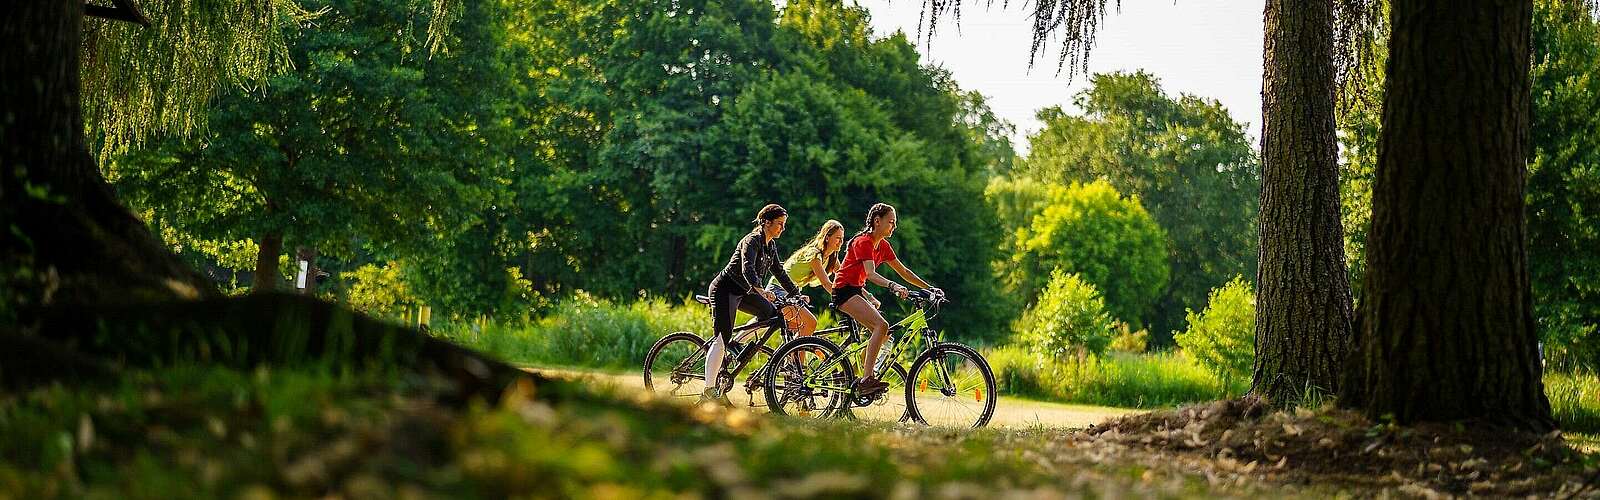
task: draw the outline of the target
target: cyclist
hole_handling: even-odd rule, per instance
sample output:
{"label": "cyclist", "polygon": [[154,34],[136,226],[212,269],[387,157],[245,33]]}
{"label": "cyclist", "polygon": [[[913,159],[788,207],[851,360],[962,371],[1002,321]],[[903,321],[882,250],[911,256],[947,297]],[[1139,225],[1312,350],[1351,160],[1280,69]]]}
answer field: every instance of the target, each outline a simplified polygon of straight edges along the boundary
{"label": "cyclist", "polygon": [[929,284],[901,263],[887,240],[893,233],[897,225],[897,215],[893,206],[879,202],[870,208],[865,219],[865,227],[850,240],[832,294],[833,304],[873,333],[864,352],[861,379],[857,381],[857,394],[864,396],[873,396],[887,388],[888,384],[879,380],[874,372],[874,362],[887,337],[889,325],[864,289],[867,280],[886,288],[903,299],[909,295],[909,289],[880,275],[876,270],[878,264],[886,264],[905,280],[922,288],[930,288]]}
{"label": "cyclist", "polygon": [[[830,277],[837,271],[840,265],[837,254],[842,245],[844,234],[843,224],[838,221],[829,219],[815,236],[790,256],[783,264],[789,279],[800,288],[817,285],[832,295],[835,285]],[[792,331],[801,336],[811,335],[817,327],[817,319],[807,308],[796,306],[784,307],[783,313]],[[781,300],[786,296],[775,276],[767,287]]]}
{"label": "cyclist", "polygon": [[713,402],[727,406],[732,406],[721,390],[717,377],[726,351],[739,352],[740,348],[731,338],[736,311],[745,311],[761,321],[778,316],[772,302],[778,299],[773,292],[759,286],[765,273],[772,273],[788,294],[799,295],[798,289],[779,265],[777,249],[773,241],[781,235],[786,227],[787,211],[777,204],[768,204],[758,212],[752,231],[740,240],[728,263],[713,280],[708,291],[711,301],[714,338],[707,350],[705,379],[707,386],[701,398],[701,402]]}

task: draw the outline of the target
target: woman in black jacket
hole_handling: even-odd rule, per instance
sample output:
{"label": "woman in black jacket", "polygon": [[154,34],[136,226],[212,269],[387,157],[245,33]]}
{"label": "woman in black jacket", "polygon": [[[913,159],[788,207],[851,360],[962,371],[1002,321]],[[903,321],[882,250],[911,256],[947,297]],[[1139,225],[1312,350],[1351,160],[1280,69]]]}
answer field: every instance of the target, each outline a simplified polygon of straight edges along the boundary
{"label": "woman in black jacket", "polygon": [[739,347],[731,338],[736,311],[745,311],[760,321],[775,317],[779,314],[772,302],[776,300],[774,293],[760,286],[770,274],[792,296],[799,295],[799,290],[782,267],[774,240],[784,232],[787,220],[787,210],[776,204],[768,204],[758,212],[753,230],[741,239],[728,263],[713,280],[709,289],[714,337],[707,351],[706,366],[706,389],[701,401],[711,401],[731,406],[717,382],[721,364],[730,344],[738,351]]}

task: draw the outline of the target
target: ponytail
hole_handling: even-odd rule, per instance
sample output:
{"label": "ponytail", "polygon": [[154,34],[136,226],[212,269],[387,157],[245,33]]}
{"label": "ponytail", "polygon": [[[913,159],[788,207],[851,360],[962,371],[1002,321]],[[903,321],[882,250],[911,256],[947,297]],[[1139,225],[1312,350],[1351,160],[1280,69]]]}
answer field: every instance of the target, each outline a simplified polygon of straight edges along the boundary
{"label": "ponytail", "polygon": [[895,210],[894,207],[885,203],[877,203],[870,207],[865,218],[864,225],[860,231],[850,238],[851,241],[861,236],[871,233],[878,219]]}

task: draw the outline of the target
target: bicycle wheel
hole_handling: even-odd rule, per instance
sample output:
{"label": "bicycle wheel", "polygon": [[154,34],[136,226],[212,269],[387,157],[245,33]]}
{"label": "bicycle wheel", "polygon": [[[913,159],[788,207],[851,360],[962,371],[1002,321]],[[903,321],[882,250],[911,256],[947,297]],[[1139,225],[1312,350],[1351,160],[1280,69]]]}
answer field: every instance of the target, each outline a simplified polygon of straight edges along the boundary
{"label": "bicycle wheel", "polygon": [[704,339],[694,333],[686,332],[677,332],[668,335],[657,341],[646,355],[643,366],[644,385],[646,389],[672,398],[698,398],[706,388],[704,373],[706,356]]}
{"label": "bicycle wheel", "polygon": [[900,422],[908,419],[908,412],[904,396],[907,383],[907,372],[899,363],[888,364],[884,371],[878,374],[880,380],[888,384],[888,389],[870,401],[856,401],[858,405],[852,410],[856,417],[868,420]]}
{"label": "bicycle wheel", "polygon": [[[765,391],[765,373],[769,366],[774,350],[770,347],[764,345],[753,347],[758,350],[753,353],[751,359],[740,369],[745,375],[743,384],[735,384],[735,380],[740,377],[736,374],[723,381],[724,393],[734,405],[750,408],[761,406],[766,406]],[[741,386],[736,390],[735,385]]]}
{"label": "bicycle wheel", "polygon": [[848,404],[848,396],[854,377],[852,365],[842,356],[839,347],[829,340],[817,337],[801,337],[780,346],[774,354],[765,375],[764,391],[769,410],[776,414],[804,417],[824,418],[831,416]]}
{"label": "bicycle wheel", "polygon": [[925,425],[976,428],[983,427],[993,415],[996,403],[997,389],[993,374],[987,362],[975,350],[961,344],[942,343],[923,353],[914,361],[909,374],[905,395],[908,416],[914,421]]}

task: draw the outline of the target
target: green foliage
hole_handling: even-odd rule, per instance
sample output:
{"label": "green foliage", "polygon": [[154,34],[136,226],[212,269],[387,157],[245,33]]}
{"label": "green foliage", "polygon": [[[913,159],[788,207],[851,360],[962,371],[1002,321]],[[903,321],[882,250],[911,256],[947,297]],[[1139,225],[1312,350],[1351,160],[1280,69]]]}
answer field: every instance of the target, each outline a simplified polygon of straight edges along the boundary
{"label": "green foliage", "polygon": [[[1120,192],[1136,196],[1163,230],[1163,265],[1170,269],[1153,310],[1141,311],[1137,318],[1149,326],[1157,345],[1169,345],[1170,333],[1180,328],[1186,308],[1199,308],[1207,292],[1236,275],[1254,276],[1256,267],[1256,223],[1259,192],[1259,160],[1243,124],[1234,121],[1218,101],[1185,94],[1174,98],[1165,93],[1155,77],[1145,72],[1093,74],[1090,87],[1074,97],[1076,104],[1086,115],[1070,116],[1056,106],[1038,112],[1046,127],[1029,137],[1031,150],[1019,170],[1033,178],[1059,183],[1104,180]],[[1094,281],[1111,295],[1109,283]]]}
{"label": "green foliage", "polygon": [[[1600,108],[1600,26],[1585,6],[1552,0],[1541,0],[1534,3],[1532,87],[1531,156],[1526,192],[1529,269],[1533,288],[1535,316],[1549,363],[1558,369],[1600,369],[1600,285],[1600,196],[1600,114],[1594,111]],[[1379,70],[1367,71],[1361,85],[1368,93],[1340,118],[1340,138],[1345,159],[1341,174],[1341,197],[1345,220],[1347,258],[1359,303],[1364,259],[1364,246],[1371,209],[1371,185],[1375,166],[1383,80],[1384,49],[1377,46],[1372,63]]]}
{"label": "green foliage", "polygon": [[1041,365],[1035,356],[1020,346],[1008,346],[985,351],[984,355],[994,371],[1002,394],[1042,400],[1132,408],[1157,408],[1236,397],[1248,390],[1247,382],[1224,383],[1193,360],[1179,353],[1167,352],[1144,354],[1113,353],[1076,365],[1054,367]]}
{"label": "green foliage", "polygon": [[1113,325],[1100,294],[1093,285],[1084,281],[1076,274],[1066,274],[1058,269],[1052,272],[1051,279],[1036,303],[1020,318],[1014,327],[1017,343],[1027,347],[1041,362],[1056,364],[1081,362],[1086,354],[1101,355],[1112,341]]}
{"label": "green foliage", "polygon": [[437,331],[441,335],[464,345],[487,352],[514,363],[605,368],[637,368],[654,342],[670,332],[687,331],[705,334],[710,331],[710,316],[705,306],[690,300],[676,305],[659,299],[637,301],[625,306],[579,294],[552,307],[547,315],[524,325],[495,325],[480,331],[460,328]]}
{"label": "green foliage", "polygon": [[1553,413],[1561,429],[1566,432],[1576,432],[1593,433],[1600,432],[1600,377],[1591,372],[1577,373],[1546,373],[1543,379],[1545,391],[1550,401]]}
{"label": "green foliage", "polygon": [[382,266],[367,264],[349,272],[342,273],[341,277],[350,281],[346,299],[352,309],[376,317],[394,318],[399,316],[404,308],[417,302],[402,279],[402,265],[398,262],[389,262]]}
{"label": "green foliage", "polygon": [[1191,310],[1187,315],[1188,329],[1174,336],[1178,345],[1226,383],[1249,380],[1253,371],[1255,335],[1255,295],[1250,284],[1241,277],[1237,277],[1224,286],[1212,291],[1206,309],[1198,314]]}
{"label": "green foliage", "polygon": [[[1015,297],[1031,298],[1038,294],[1055,269],[1078,275],[1104,293],[1106,308],[1117,318],[1137,325],[1145,317],[1165,286],[1168,278],[1164,232],[1143,208],[1137,196],[1122,197],[1108,182],[1074,183],[1069,186],[1029,186],[1030,181],[995,181],[986,192],[1007,218],[1011,220],[1025,207],[1039,207],[1027,224],[1015,230],[1009,260],[999,265],[1004,281]],[[1048,196],[1042,203],[1034,198],[1041,190]]]}

